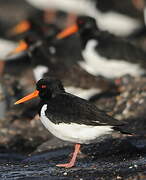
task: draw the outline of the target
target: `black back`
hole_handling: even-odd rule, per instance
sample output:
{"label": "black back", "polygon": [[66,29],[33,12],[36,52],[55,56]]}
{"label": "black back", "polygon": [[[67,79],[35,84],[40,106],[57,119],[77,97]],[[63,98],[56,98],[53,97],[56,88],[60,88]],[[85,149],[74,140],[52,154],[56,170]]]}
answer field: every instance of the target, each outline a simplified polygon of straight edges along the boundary
{"label": "black back", "polygon": [[142,19],[142,13],[135,8],[132,3],[132,0],[124,0],[120,1],[114,0],[95,0],[96,6],[96,8],[100,10],[100,11],[104,13],[111,12],[116,12],[120,14],[126,15],[130,17],[136,18],[141,17]]}
{"label": "black back", "polygon": [[109,60],[114,60],[112,59],[119,60],[123,60],[128,61],[134,63],[140,63],[141,65],[145,65],[146,63],[146,52],[140,48],[136,46],[129,41],[123,38],[113,35],[106,31],[102,31],[97,27],[96,22],[93,18],[85,16],[81,16],[77,19],[77,23],[79,28],[79,32],[81,40],[81,44],[83,51],[90,40],[94,40],[97,42],[97,46],[95,47],[95,51],[97,51],[101,56],[105,57]]}
{"label": "black back", "polygon": [[122,123],[108,115],[103,111],[99,110],[94,104],[92,104],[85,100],[71,94],[65,92],[63,88],[62,84],[60,81],[53,78],[48,78],[44,79],[41,79],[37,84],[37,90],[39,90],[39,95],[41,99],[40,103],[40,107],[39,114],[41,110],[41,109],[44,104],[47,104],[47,109],[45,113],[48,118],[49,119],[54,123],[58,124],[63,122],[68,124],[73,123],[89,125],[94,126],[108,126],[106,125],[117,126],[122,125]]}

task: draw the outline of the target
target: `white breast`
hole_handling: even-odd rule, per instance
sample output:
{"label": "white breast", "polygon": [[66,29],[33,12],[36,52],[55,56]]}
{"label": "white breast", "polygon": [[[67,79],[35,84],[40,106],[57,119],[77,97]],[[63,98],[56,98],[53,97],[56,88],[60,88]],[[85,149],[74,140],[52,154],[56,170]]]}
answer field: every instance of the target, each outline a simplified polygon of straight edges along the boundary
{"label": "white breast", "polygon": [[133,64],[125,61],[121,59],[122,60],[117,60],[115,59],[109,60],[99,55],[97,51],[95,51],[95,46],[97,45],[97,41],[93,40],[90,40],[87,44],[85,50],[81,52],[83,56],[85,61],[81,61],[80,60],[79,65],[83,68],[88,72],[94,75],[102,75],[108,78],[112,78],[119,77],[126,74],[130,74],[134,76],[138,76],[145,72],[144,71],[138,64]]}
{"label": "white breast", "polygon": [[111,11],[107,13],[103,13],[98,10],[97,10],[96,14],[96,18],[97,22],[98,25],[101,30],[106,30],[110,32],[111,33],[115,34],[119,36],[127,36],[129,35],[137,29],[140,28],[141,24],[139,20],[127,16],[122,14],[113,12]]}
{"label": "white breast", "polygon": [[47,105],[44,105],[41,110],[41,120],[45,127],[55,136],[63,140],[72,142],[77,143],[83,143],[87,144],[99,137],[104,135],[112,133],[113,129],[112,130],[112,126],[92,126],[82,125],[74,123],[67,124],[63,123],[55,124],[50,121],[45,115],[45,112],[47,108]]}

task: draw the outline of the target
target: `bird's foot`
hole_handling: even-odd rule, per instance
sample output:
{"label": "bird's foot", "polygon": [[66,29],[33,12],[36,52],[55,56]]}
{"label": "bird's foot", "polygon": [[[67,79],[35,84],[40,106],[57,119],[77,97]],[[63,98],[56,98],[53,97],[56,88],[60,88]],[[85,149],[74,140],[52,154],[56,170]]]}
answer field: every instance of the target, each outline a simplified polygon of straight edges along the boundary
{"label": "bird's foot", "polygon": [[70,168],[74,166],[74,163],[68,163],[64,164],[59,164],[55,166],[60,167]]}
{"label": "bird's foot", "polygon": [[75,150],[73,154],[73,156],[70,162],[65,164],[59,164],[55,166],[60,167],[70,168],[74,166],[75,164],[77,155],[80,149],[80,144],[76,144],[75,146]]}

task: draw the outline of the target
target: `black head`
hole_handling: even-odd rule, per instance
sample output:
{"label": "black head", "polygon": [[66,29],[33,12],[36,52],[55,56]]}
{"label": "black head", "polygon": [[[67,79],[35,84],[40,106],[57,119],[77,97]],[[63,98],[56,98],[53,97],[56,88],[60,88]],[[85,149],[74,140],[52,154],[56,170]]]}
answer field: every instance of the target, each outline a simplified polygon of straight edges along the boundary
{"label": "black head", "polygon": [[44,12],[40,10],[35,11],[37,12],[33,12],[30,14],[29,15],[27,19],[28,22],[29,20],[30,26],[30,30],[32,30],[36,31],[40,28],[45,24],[44,19]]}
{"label": "black head", "polygon": [[19,104],[27,101],[37,97],[40,96],[40,99],[41,97],[43,103],[45,102],[43,101],[48,101],[48,99],[50,99],[54,97],[58,94],[64,92],[65,92],[62,84],[60,80],[57,79],[52,77],[53,78],[45,78],[38,81],[36,85],[36,90],[33,92],[22,98],[16,102],[15,103],[15,104]]}
{"label": "black head", "polygon": [[32,32],[29,32],[26,34],[25,35],[23,38],[28,45],[30,48],[30,46],[35,44],[35,43],[41,39],[36,33]]}
{"label": "black head", "polygon": [[100,32],[96,24],[96,22],[94,18],[87,16],[79,16],[77,19],[77,23],[78,27],[81,40],[81,47],[84,49],[86,45],[86,44],[88,41],[89,40],[97,36],[98,33]]}
{"label": "black head", "polygon": [[46,100],[48,100],[48,98],[52,98],[56,96],[56,94],[60,93],[65,91],[63,86],[60,80],[56,79],[57,78],[49,77],[51,78],[47,78],[41,79],[39,80],[36,85],[36,89],[39,91],[39,95],[41,99]]}
{"label": "black head", "polygon": [[79,28],[79,31],[91,30],[96,29],[97,31],[98,28],[96,24],[96,20],[94,18],[87,16],[79,16],[77,19],[77,24]]}

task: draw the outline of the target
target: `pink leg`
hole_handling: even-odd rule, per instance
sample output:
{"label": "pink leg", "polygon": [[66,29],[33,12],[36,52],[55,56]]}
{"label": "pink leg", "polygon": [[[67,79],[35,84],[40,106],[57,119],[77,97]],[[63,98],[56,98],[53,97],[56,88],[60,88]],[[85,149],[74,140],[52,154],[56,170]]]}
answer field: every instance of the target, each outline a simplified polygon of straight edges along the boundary
{"label": "pink leg", "polygon": [[75,147],[75,148],[72,158],[70,162],[65,164],[59,164],[55,166],[60,167],[64,167],[69,168],[74,166],[76,161],[77,155],[80,150],[80,146],[82,146],[80,144],[76,144]]}

